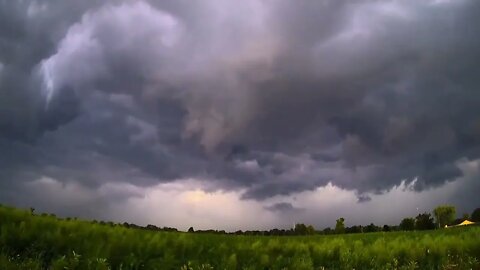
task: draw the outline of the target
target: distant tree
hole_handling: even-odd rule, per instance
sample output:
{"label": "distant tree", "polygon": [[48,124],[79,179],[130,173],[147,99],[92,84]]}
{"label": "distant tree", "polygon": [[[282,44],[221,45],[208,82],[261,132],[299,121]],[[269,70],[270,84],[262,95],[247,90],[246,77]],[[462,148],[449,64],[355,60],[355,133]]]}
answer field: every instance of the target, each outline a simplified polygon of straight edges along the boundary
{"label": "distant tree", "polygon": [[400,230],[405,231],[413,231],[415,228],[415,219],[413,218],[404,218],[401,222],[399,226]]}
{"label": "distant tree", "polygon": [[194,231],[193,227],[190,227],[188,230],[189,233],[193,233]]}
{"label": "distant tree", "polygon": [[315,234],[315,229],[312,225],[308,225],[310,226],[307,226],[307,230],[306,231],[308,235],[312,235]]}
{"label": "distant tree", "polygon": [[432,218],[430,213],[424,213],[418,215],[415,220],[415,229],[418,230],[430,230],[435,228],[435,224],[433,218]]}
{"label": "distant tree", "polygon": [[149,230],[158,230],[161,229],[156,226],[151,224],[148,224],[145,228]]}
{"label": "distant tree", "polygon": [[30,211],[31,215],[34,215],[35,213],[35,208],[31,207],[30,206]]}
{"label": "distant tree", "polygon": [[332,234],[332,230],[333,231],[330,227],[325,228],[322,232],[322,233],[326,235],[331,234]]}
{"label": "distant tree", "polygon": [[295,234],[300,235],[314,234],[315,232],[315,231],[314,227],[310,225],[308,226],[304,224],[300,223],[299,224],[295,224],[295,226],[294,230]]}
{"label": "distant tree", "polygon": [[335,233],[340,234],[345,233],[345,223],[344,225],[345,219],[342,217],[336,220]]}
{"label": "distant tree", "polygon": [[380,228],[375,225],[372,223],[369,225],[364,227],[364,232],[375,232],[380,231]]}
{"label": "distant tree", "polygon": [[284,230],[280,230],[276,228],[275,229],[271,229],[269,232],[270,235],[284,235],[285,233],[285,231]]}
{"label": "distant tree", "polygon": [[358,225],[353,225],[355,226],[345,228],[345,232],[348,233],[362,233],[363,231],[363,227]]}
{"label": "distant tree", "polygon": [[454,206],[448,205],[441,205],[437,207],[436,207],[433,212],[435,217],[435,219],[439,227],[443,227],[446,225],[450,224],[455,220],[456,210]]}
{"label": "distant tree", "polygon": [[390,226],[388,225],[384,225],[383,227],[383,231],[386,232],[390,232],[391,230]]}
{"label": "distant tree", "polygon": [[480,222],[480,208],[476,208],[478,209],[475,209],[472,213],[470,217],[471,221],[476,222]]}
{"label": "distant tree", "polygon": [[393,231],[399,231],[400,229],[401,228],[397,225],[393,226],[390,226],[390,230]]}
{"label": "distant tree", "polygon": [[[154,227],[151,228],[154,230],[159,230],[172,232],[176,232],[179,230],[173,227],[167,227],[159,228],[153,225],[149,225]],[[148,228],[148,225],[147,226]]]}

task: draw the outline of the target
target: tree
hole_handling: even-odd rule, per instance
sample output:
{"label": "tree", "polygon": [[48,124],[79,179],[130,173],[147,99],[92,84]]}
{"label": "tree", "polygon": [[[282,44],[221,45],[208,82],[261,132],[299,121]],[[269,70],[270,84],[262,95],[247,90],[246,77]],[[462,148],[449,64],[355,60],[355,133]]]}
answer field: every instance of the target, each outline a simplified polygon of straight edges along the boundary
{"label": "tree", "polygon": [[480,208],[475,209],[472,213],[470,218],[472,220],[470,221],[476,222],[480,222]]}
{"label": "tree", "polygon": [[303,235],[307,234],[307,226],[305,224],[299,223],[300,224],[295,224],[294,230],[295,232],[295,234],[299,235]]}
{"label": "tree", "polygon": [[348,233],[362,233],[363,231],[363,227],[359,225],[353,225],[355,226],[345,228],[345,232]]}
{"label": "tree", "polygon": [[193,227],[190,227],[188,230],[189,233],[193,233],[194,231]]}
{"label": "tree", "polygon": [[304,224],[300,223],[299,224],[295,224],[294,230],[295,234],[300,235],[306,235],[315,234],[315,229],[312,225],[308,225],[308,226]]}
{"label": "tree", "polygon": [[343,218],[340,218],[336,220],[335,233],[340,234],[345,233],[345,226],[344,221],[346,220],[342,217]]}
{"label": "tree", "polygon": [[448,205],[441,205],[437,207],[436,207],[433,212],[435,217],[435,219],[439,227],[443,227],[446,225],[450,225],[455,220],[456,210],[454,206]]}
{"label": "tree", "polygon": [[300,224],[296,224],[295,227],[295,233],[301,235],[302,235],[306,234],[307,228],[305,224],[301,223]]}
{"label": "tree", "polygon": [[404,218],[401,222],[399,226],[401,231],[413,231],[415,228],[415,219],[413,218]]}
{"label": "tree", "polygon": [[380,228],[375,225],[372,223],[369,225],[365,226],[363,231],[368,233],[371,232],[375,232],[380,231]]}
{"label": "tree", "polygon": [[307,226],[307,234],[311,235],[315,234],[315,229],[312,225],[308,225],[310,226]]}
{"label": "tree", "polygon": [[418,215],[415,220],[415,229],[418,230],[431,230],[435,228],[435,226],[433,218],[432,218],[430,213],[424,213]]}
{"label": "tree", "polygon": [[325,228],[322,232],[322,233],[326,235],[331,234],[332,234],[332,230],[333,231],[330,227]]}

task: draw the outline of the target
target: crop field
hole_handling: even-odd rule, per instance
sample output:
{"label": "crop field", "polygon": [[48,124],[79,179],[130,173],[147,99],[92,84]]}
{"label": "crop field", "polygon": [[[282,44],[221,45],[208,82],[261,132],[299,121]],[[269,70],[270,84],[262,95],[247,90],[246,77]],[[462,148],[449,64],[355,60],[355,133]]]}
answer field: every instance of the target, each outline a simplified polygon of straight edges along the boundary
{"label": "crop field", "polygon": [[375,269],[480,269],[480,226],[417,232],[386,232],[337,235],[292,236],[246,236],[205,234],[174,232],[158,232],[124,227],[120,225],[99,224],[86,221],[61,219],[46,215],[33,215],[30,211],[11,208],[1,206],[0,211],[0,269],[189,269]]}

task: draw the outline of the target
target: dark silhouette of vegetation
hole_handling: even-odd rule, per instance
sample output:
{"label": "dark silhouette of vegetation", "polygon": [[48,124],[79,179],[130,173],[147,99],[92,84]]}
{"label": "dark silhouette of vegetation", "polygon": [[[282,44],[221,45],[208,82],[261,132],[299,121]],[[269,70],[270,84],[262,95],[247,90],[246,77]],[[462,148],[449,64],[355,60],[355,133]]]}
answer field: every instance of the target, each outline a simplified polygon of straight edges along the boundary
{"label": "dark silhouette of vegetation", "polygon": [[435,228],[435,224],[433,219],[430,213],[422,213],[424,214],[419,214],[415,219],[415,229],[418,230],[431,230]]}
{"label": "dark silhouette of vegetation", "polygon": [[363,233],[363,227],[359,225],[355,225],[355,226],[345,228],[345,233]]}
{"label": "dark silhouette of vegetation", "polygon": [[[336,220],[335,228],[333,229],[328,227],[322,230],[316,230],[313,225],[309,225],[301,223],[295,224],[293,228],[287,229],[280,229],[276,228],[269,230],[248,230],[246,231],[238,230],[234,232],[227,232],[224,230],[215,230],[211,229],[205,230],[195,230],[192,226],[186,231],[190,233],[205,234],[212,234],[260,236],[284,236],[307,235],[315,235],[348,234],[365,233],[403,231],[428,230],[436,229],[434,227],[444,227],[444,225],[453,225],[458,224],[469,218],[469,214],[464,214],[461,218],[451,219],[455,212],[455,206],[443,205],[437,207],[433,211],[437,222],[435,223],[431,213],[426,213],[420,214],[415,218],[408,217],[403,219],[398,226],[385,224],[381,227],[371,223],[365,226],[359,225],[354,225],[350,227],[345,227],[345,218],[342,217]],[[109,221],[102,221],[92,220],[91,223],[114,227],[119,226],[130,228],[153,231],[166,232],[178,232],[178,228],[166,227],[160,227],[150,224],[146,226],[142,226],[126,222],[119,224]],[[480,220],[480,208],[476,208],[473,212],[470,218],[473,222]],[[40,216],[47,217],[57,217],[53,214],[41,213]],[[34,208],[30,208],[30,215],[37,215]],[[77,218],[73,218],[67,217],[66,220],[77,220]]]}
{"label": "dark silhouette of vegetation", "polygon": [[377,232],[382,230],[377,226],[372,223],[369,225],[368,225],[364,228],[364,232],[370,233],[371,232]]}
{"label": "dark silhouette of vegetation", "polygon": [[401,222],[399,226],[400,230],[405,231],[413,231],[415,228],[415,219],[413,218],[404,218]]}
{"label": "dark silhouette of vegetation", "polygon": [[336,220],[335,233],[339,234],[344,233],[345,233],[345,223],[344,225],[345,219],[343,218],[343,217]]}
{"label": "dark silhouette of vegetation", "polygon": [[[336,224],[334,229],[328,227],[322,230],[316,230],[313,225],[309,225],[301,223],[295,224],[293,228],[289,229],[280,229],[276,228],[269,230],[248,230],[246,231],[238,230],[234,232],[227,232],[224,230],[215,230],[211,229],[205,230],[195,230],[192,226],[186,231],[190,233],[207,234],[221,234],[257,236],[284,236],[307,235],[318,235],[347,234],[383,232],[403,231],[426,230],[431,230],[437,227],[444,227],[440,224],[451,225],[458,224],[469,218],[468,214],[464,214],[461,218],[451,220],[452,206],[439,206],[432,211],[436,214],[436,219],[442,223],[435,223],[431,213],[423,213],[414,218],[408,217],[403,219],[398,226],[390,225],[386,224],[381,227],[372,223],[364,226],[360,225],[356,225],[349,227],[345,227],[345,218],[340,218],[336,220]],[[103,225],[114,226],[120,226],[139,229],[155,231],[174,232],[180,231],[178,229],[170,227],[160,227],[150,224],[145,227],[130,223],[116,224],[112,222],[97,221],[93,219],[92,223],[99,223]],[[472,213],[472,221],[474,216],[480,214],[480,207]],[[42,213],[41,216],[48,216],[49,214]],[[445,207],[448,209],[444,211]]]}
{"label": "dark silhouette of vegetation", "polygon": [[480,222],[480,208],[476,208],[472,213],[470,219],[472,220],[470,221],[476,222]]}
{"label": "dark silhouette of vegetation", "polygon": [[297,235],[310,235],[315,234],[315,230],[313,226],[311,225],[300,224],[302,223],[298,224],[295,224],[294,230],[294,234]]}

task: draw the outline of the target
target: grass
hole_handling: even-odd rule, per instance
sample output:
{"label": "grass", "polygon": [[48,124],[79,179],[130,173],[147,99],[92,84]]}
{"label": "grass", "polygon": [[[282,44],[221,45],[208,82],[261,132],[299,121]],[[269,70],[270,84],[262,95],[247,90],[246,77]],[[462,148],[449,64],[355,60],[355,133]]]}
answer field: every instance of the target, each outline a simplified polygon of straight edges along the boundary
{"label": "grass", "polygon": [[467,227],[418,232],[399,232],[340,235],[294,236],[247,236],[202,234],[175,232],[159,232],[128,228],[118,225],[113,226],[77,220],[62,220],[52,216],[33,215],[28,211],[1,206],[0,211],[0,269],[180,269],[184,270],[213,269],[342,269],[480,269],[480,227]]}

